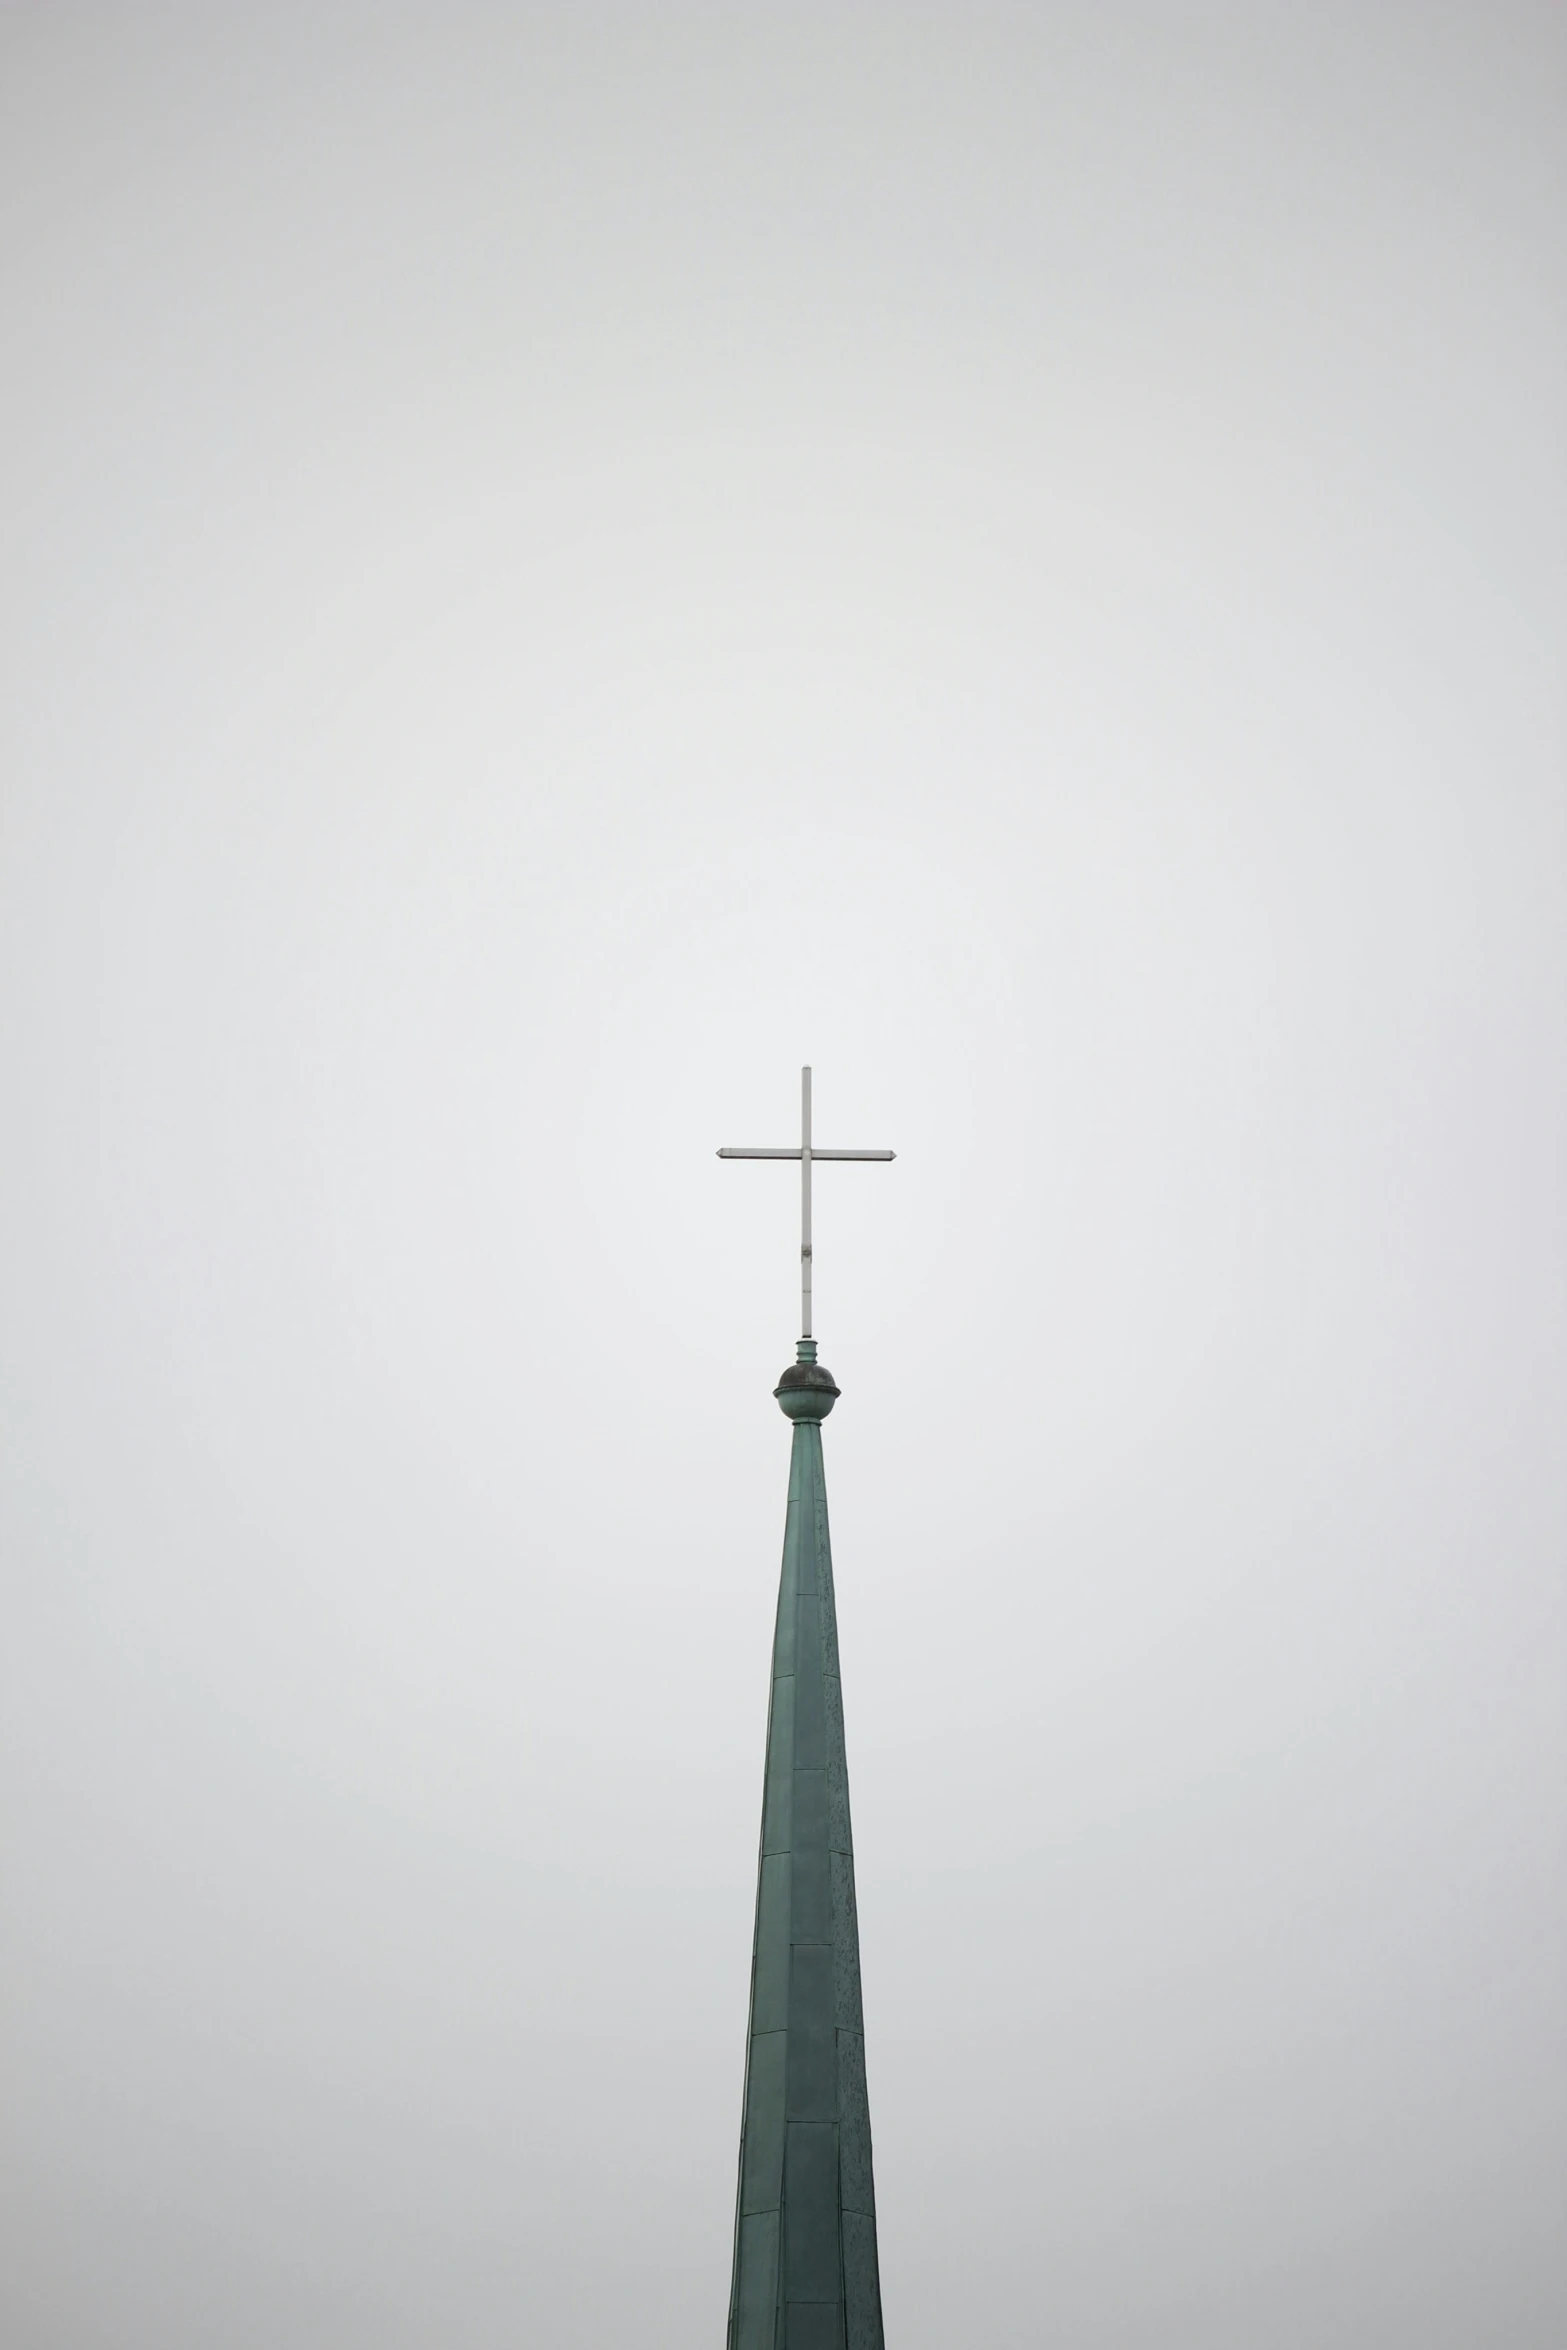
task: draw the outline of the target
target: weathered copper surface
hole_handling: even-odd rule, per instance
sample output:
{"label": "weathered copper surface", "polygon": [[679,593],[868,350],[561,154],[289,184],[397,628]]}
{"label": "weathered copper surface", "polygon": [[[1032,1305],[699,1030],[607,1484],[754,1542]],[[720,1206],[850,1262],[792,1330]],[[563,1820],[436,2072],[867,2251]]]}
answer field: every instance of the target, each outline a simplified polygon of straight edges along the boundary
{"label": "weathered copper surface", "polygon": [[851,1832],[832,1572],[820,1424],[839,1393],[807,1339],[774,1394],[794,1424],[785,1539],[774,1646],[728,2350],[883,2350]]}

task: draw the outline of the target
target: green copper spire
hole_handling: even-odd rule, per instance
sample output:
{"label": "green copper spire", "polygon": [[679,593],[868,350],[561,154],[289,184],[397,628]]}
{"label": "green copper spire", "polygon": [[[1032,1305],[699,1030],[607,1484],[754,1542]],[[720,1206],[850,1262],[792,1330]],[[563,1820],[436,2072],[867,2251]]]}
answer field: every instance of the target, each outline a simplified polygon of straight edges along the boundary
{"label": "green copper spire", "polygon": [[797,1357],[773,1391],[794,1430],[772,1673],[728,2350],[883,2350],[883,2342],[849,1804],[821,1428],[840,1391],[817,1360],[813,1332],[812,1173],[816,1161],[892,1161],[891,1150],[824,1150],[813,1143],[811,1070],[802,1069],[800,1146],[725,1147],[719,1157],[801,1163],[801,1335]]}
{"label": "green copper spire", "polygon": [[728,2350],[883,2350],[883,2341],[849,1802],[821,1427],[839,1392],[807,1337],[774,1393],[794,1427],[786,1525],[773,1657]]}

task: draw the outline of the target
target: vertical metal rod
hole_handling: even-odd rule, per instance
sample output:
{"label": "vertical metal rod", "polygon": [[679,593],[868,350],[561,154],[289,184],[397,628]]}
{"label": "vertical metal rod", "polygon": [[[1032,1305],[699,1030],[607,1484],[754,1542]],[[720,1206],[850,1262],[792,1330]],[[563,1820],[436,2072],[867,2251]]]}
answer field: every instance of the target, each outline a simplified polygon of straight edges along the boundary
{"label": "vertical metal rod", "polygon": [[806,1065],[802,1070],[802,1131],[801,1135],[802,1211],[801,1278],[802,1284],[802,1338],[809,1340],[812,1335],[812,1254],[811,1173],[811,1069]]}

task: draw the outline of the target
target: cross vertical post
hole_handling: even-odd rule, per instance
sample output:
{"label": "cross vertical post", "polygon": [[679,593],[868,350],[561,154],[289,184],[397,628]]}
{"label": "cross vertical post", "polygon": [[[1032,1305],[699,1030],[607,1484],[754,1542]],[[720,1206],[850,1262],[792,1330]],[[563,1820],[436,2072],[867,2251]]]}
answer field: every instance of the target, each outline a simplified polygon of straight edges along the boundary
{"label": "cross vertical post", "polygon": [[893,1161],[895,1154],[892,1150],[821,1150],[812,1141],[812,1072],[808,1064],[801,1071],[801,1140],[798,1147],[723,1147],[716,1154],[723,1159],[749,1158],[800,1161],[801,1171],[801,1258],[802,1345],[812,1344],[813,1286],[812,1169],[817,1161]]}
{"label": "cross vertical post", "polygon": [[809,1340],[812,1336],[812,1227],[811,1070],[808,1065],[802,1068],[802,1130],[801,1153],[802,1199],[801,1276],[802,1303],[802,1338]]}

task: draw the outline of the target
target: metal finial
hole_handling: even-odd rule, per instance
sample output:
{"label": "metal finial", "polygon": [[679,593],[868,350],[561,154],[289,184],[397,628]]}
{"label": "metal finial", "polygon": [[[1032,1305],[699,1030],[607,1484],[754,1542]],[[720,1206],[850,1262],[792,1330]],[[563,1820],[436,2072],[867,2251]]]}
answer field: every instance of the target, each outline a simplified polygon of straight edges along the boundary
{"label": "metal finial", "polygon": [[812,1073],[808,1064],[801,1071],[801,1140],[799,1148],[723,1147],[716,1154],[725,1159],[799,1160],[801,1167],[801,1245],[802,1341],[812,1339],[813,1265],[812,1228],[812,1167],[816,1161],[892,1161],[896,1154],[890,1150],[821,1150],[812,1144]]}

